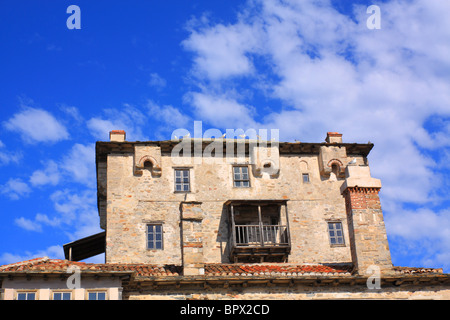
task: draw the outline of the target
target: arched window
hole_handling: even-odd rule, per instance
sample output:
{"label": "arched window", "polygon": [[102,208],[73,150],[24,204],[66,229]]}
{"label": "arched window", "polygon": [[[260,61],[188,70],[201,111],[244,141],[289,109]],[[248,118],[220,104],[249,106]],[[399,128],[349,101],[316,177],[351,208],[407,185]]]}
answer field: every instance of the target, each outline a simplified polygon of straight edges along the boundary
{"label": "arched window", "polygon": [[153,164],[150,160],[146,160],[144,163],[144,169],[152,170],[153,168]]}
{"label": "arched window", "polygon": [[332,171],[335,175],[337,178],[339,175],[339,165],[337,163],[333,163],[332,166]]}

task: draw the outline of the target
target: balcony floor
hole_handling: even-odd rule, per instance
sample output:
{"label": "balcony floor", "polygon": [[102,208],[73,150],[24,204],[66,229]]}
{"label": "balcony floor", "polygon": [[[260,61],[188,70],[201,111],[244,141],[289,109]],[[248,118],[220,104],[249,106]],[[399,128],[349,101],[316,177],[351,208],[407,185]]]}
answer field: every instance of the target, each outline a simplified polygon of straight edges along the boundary
{"label": "balcony floor", "polygon": [[231,261],[238,262],[286,262],[291,249],[289,245],[275,245],[271,246],[251,245],[239,245],[232,248],[230,255]]}

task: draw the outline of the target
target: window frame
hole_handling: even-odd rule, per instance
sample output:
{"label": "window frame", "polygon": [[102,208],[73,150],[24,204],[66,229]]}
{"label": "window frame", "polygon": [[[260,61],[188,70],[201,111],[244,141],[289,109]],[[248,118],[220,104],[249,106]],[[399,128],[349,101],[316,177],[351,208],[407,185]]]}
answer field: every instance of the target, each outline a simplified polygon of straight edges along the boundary
{"label": "window frame", "polygon": [[[345,246],[345,240],[343,226],[342,221],[339,221],[336,220],[332,221],[327,221],[327,231],[329,239],[330,246],[335,247],[340,247]],[[337,232],[341,231],[341,235],[337,235]],[[338,225],[341,227],[339,229],[334,226]],[[334,244],[332,239],[336,240],[335,241]],[[341,241],[343,242],[339,242],[339,239],[343,240]],[[331,229],[330,226],[333,226]],[[333,232],[333,235],[330,233]]]}
{"label": "window frame", "polygon": [[[67,300],[72,300],[72,292],[70,291],[56,290],[52,292],[52,300],[58,300],[59,302],[59,300],[63,301],[61,300],[65,300],[67,299],[62,299],[63,295],[65,294],[69,294],[69,299]],[[55,294],[61,294],[61,299],[55,299]]]}
{"label": "window frame", "polygon": [[[232,167],[232,171],[233,187],[236,188],[249,188],[251,187],[250,176],[250,170],[249,170],[247,165],[233,165]],[[247,171],[247,179],[244,179],[243,177],[244,173],[242,172],[242,168],[245,168]],[[237,168],[239,168],[239,179],[236,179],[236,175],[235,170]],[[246,181],[248,184],[246,187],[244,184]],[[241,182],[244,185],[237,185],[237,183],[241,184]]]}
{"label": "window frame", "polygon": [[[310,174],[308,173],[302,173],[302,183],[305,184],[309,184],[310,182]],[[305,177],[307,178],[305,182]]]}
{"label": "window frame", "polygon": [[[147,223],[146,226],[146,249],[149,250],[164,250],[164,233],[163,224],[161,223]],[[153,230],[155,230],[153,233],[152,231],[153,238],[151,242],[153,246],[152,249],[149,245],[150,243],[149,234],[150,236],[149,227],[154,227]],[[160,232],[157,232],[155,227],[160,227]],[[161,239],[160,240],[156,239],[158,234],[160,234]],[[156,247],[158,242],[160,242],[160,248]]]}
{"label": "window frame", "polygon": [[[38,300],[37,290],[27,290],[23,291],[21,290],[16,292],[16,300],[30,300],[30,301],[34,300]],[[19,299],[19,295],[21,294],[25,294],[26,296],[26,298],[24,299]],[[28,299],[28,295],[30,294],[32,294],[34,295],[34,299]]]}
{"label": "window frame", "polygon": [[[97,289],[93,290],[87,290],[86,293],[86,300],[95,301],[101,301],[108,300],[108,294],[107,290]],[[99,293],[103,293],[105,295],[105,299],[98,299],[98,295]],[[90,294],[94,294],[95,293],[96,295],[96,299],[90,299]]]}
{"label": "window frame", "polygon": [[[174,192],[177,193],[187,193],[191,192],[191,172],[190,168],[174,168]],[[182,181],[178,183],[177,183],[177,172],[182,172],[181,177],[178,178],[184,179],[184,172],[187,172],[187,182]],[[181,190],[177,190],[177,184],[178,184],[181,186]],[[184,186],[186,186],[187,184],[188,190],[184,190]]]}

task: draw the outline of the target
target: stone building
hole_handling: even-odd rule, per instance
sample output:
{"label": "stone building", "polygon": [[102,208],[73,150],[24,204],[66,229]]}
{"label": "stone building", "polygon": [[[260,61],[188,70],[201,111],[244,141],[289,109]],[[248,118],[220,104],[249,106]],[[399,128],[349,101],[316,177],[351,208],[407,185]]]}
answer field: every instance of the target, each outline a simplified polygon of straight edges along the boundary
{"label": "stone building", "polygon": [[[103,292],[106,299],[416,299],[450,299],[450,277],[439,269],[400,267],[392,266],[387,236],[379,196],[381,181],[371,176],[367,157],[374,144],[344,143],[340,133],[329,132],[324,143],[282,142],[253,139],[176,139],[165,141],[126,141],[125,131],[110,132],[110,141],[96,143],[96,155],[99,219],[102,233],[64,245],[67,261],[44,258],[0,267],[3,299],[18,299],[18,293],[35,292],[34,298],[45,287],[43,299],[50,296],[48,287],[42,286],[44,276],[48,284],[70,276],[66,269],[74,265],[79,268],[82,282],[88,286],[71,290],[71,299],[90,297],[89,292]],[[104,252],[105,264],[91,264],[76,262]],[[53,291],[63,290],[52,285]]]}

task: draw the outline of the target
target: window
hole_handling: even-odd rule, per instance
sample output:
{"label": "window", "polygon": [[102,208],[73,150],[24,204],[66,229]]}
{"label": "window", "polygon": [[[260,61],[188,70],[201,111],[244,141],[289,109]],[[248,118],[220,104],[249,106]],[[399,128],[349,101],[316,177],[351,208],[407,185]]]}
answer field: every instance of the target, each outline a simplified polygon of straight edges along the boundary
{"label": "window", "polygon": [[102,291],[90,291],[92,292],[88,292],[88,300],[106,300],[106,292]]}
{"label": "window", "polygon": [[307,173],[303,173],[302,175],[302,179],[303,183],[309,183],[310,181],[309,174]]}
{"label": "window", "polygon": [[151,161],[147,160],[144,162],[144,168],[150,170],[154,169],[153,168],[153,163]]}
{"label": "window", "polygon": [[175,169],[175,192],[189,192],[190,190],[190,180],[189,169]]}
{"label": "window", "polygon": [[54,292],[53,295],[53,300],[71,300],[71,292]]}
{"label": "window", "polygon": [[244,166],[234,166],[233,169],[233,173],[234,187],[250,187],[250,182],[249,178],[248,167]]}
{"label": "window", "polygon": [[36,293],[34,292],[19,292],[17,295],[17,300],[36,300]]}
{"label": "window", "polygon": [[153,249],[162,250],[163,248],[163,238],[162,225],[160,224],[150,224],[148,225],[147,226],[147,249]]}
{"label": "window", "polygon": [[344,245],[344,239],[343,234],[342,223],[340,222],[328,222],[328,228],[330,243],[332,245]]}

